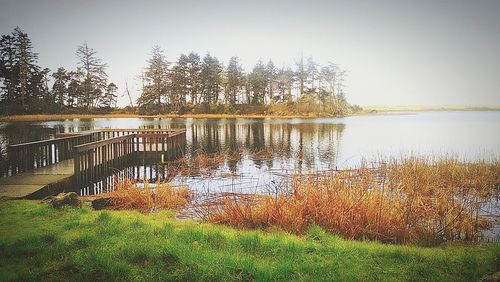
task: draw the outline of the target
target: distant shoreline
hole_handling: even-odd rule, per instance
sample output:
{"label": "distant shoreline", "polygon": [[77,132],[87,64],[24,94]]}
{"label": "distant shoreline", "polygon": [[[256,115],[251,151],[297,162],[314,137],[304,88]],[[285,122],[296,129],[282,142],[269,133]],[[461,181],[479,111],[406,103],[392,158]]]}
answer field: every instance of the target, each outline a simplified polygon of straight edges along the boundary
{"label": "distant shoreline", "polygon": [[[285,119],[298,118],[327,118],[335,116],[315,115],[268,115],[252,114],[248,115],[238,114],[182,114],[184,115],[174,114],[146,115],[132,114],[109,113],[111,114],[44,114],[22,115],[14,115],[0,116],[0,122],[22,122],[45,121],[51,121],[71,119],[113,118],[192,118],[196,119],[225,118],[281,118]],[[361,112],[351,114],[346,116],[375,115],[387,113],[406,112],[441,111],[500,111],[500,106],[469,107],[467,106],[365,106]]]}
{"label": "distant shoreline", "polygon": [[304,115],[246,115],[228,114],[185,114],[181,115],[175,114],[146,115],[132,114],[114,114],[49,114],[27,115],[20,115],[0,116],[0,122],[39,121],[47,121],[71,119],[80,119],[103,118],[196,118],[200,119],[217,118],[314,118],[329,117],[331,116],[311,115],[308,116]]}
{"label": "distant shoreline", "polygon": [[377,112],[395,112],[402,111],[400,112],[415,111],[500,111],[500,106],[451,106],[453,105],[445,106],[380,106],[374,105],[376,106],[364,106],[363,108],[364,112],[376,111]]}

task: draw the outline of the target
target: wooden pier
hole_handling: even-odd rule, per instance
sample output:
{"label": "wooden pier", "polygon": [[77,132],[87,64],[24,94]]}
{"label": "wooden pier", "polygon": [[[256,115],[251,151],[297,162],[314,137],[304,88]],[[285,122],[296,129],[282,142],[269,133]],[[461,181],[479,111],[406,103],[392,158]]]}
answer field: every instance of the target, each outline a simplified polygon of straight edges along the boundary
{"label": "wooden pier", "polygon": [[130,164],[142,153],[146,154],[157,153],[159,160],[183,148],[186,139],[185,130],[181,129],[103,129],[89,132],[57,134],[55,139],[46,140],[13,145],[8,147],[9,168],[6,177],[0,178],[0,197],[19,198],[39,198],[62,191],[75,191],[109,175],[110,171],[125,167]]}

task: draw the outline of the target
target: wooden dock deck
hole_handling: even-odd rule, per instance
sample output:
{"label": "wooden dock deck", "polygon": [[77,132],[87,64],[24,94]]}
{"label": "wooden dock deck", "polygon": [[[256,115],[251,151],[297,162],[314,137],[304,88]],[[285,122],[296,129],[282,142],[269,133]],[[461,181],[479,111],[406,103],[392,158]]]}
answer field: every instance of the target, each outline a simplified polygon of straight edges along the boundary
{"label": "wooden dock deck", "polygon": [[69,159],[48,166],[23,172],[6,178],[0,178],[0,197],[13,198],[25,198],[36,197],[36,193],[50,185],[63,182],[69,181],[74,174],[74,168],[73,159]]}
{"label": "wooden dock deck", "polygon": [[57,136],[58,138],[9,146],[10,176],[0,178],[0,197],[13,198],[38,198],[68,189],[75,190],[94,181],[105,174],[110,168],[119,165],[124,165],[130,160],[129,156],[134,153],[143,152],[154,152],[163,153],[185,144],[185,131],[168,129],[105,129],[100,131],[84,132],[76,134],[64,134]]}

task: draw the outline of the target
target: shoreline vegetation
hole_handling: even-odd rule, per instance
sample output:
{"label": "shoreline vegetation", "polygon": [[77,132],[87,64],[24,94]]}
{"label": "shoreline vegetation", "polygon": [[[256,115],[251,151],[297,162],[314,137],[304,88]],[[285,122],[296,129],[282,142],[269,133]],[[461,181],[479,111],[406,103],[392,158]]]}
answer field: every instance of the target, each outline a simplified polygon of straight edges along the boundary
{"label": "shoreline vegetation", "polygon": [[282,231],[241,230],[221,225],[176,219],[171,211],[167,210],[149,214],[143,214],[137,211],[94,211],[87,207],[54,209],[47,204],[32,200],[9,200],[0,203],[0,281],[72,280],[81,281],[253,281],[313,281],[318,280],[367,281],[474,281],[498,271],[500,245],[495,243],[469,244],[450,244],[437,248],[427,248],[404,245],[393,245],[376,242],[347,240],[328,233],[320,227],[312,226],[301,236],[292,235]]}
{"label": "shoreline vegetation", "polygon": [[[484,240],[482,231],[492,228],[492,222],[484,217],[484,207],[499,197],[500,169],[500,160],[470,162],[461,162],[457,157],[430,158],[418,157],[402,158],[382,158],[375,162],[363,161],[359,167],[350,169],[297,174],[290,174],[290,179],[254,193],[222,192],[217,193],[189,192],[185,186],[173,187],[168,182],[151,185],[147,181],[139,185],[127,179],[117,182],[114,191],[94,196],[109,202],[108,209],[134,209],[146,213],[164,208],[179,208],[194,212],[191,217],[214,223],[227,225],[238,228],[270,230],[277,229],[299,235],[304,234],[313,224],[330,233],[348,239],[368,240],[424,246],[435,246],[451,242],[477,242]],[[201,171],[196,165],[209,166],[214,162],[224,161],[218,156],[204,157],[200,155],[193,171]],[[181,161],[178,168],[180,174],[189,174],[188,165]]]}
{"label": "shoreline vegetation", "polygon": [[214,118],[309,118],[328,117],[330,116],[314,115],[277,115],[255,114],[166,114],[150,115],[112,113],[108,114],[47,114],[25,115],[18,115],[0,116],[0,121],[5,122],[15,122],[22,121],[26,122],[31,121],[50,121],[54,120],[77,119],[107,118],[197,118],[201,119]]}
{"label": "shoreline vegetation", "polygon": [[[6,115],[0,116],[0,122],[19,122],[42,121],[48,121],[72,119],[112,118],[191,118],[195,119],[224,118],[311,118],[317,118],[334,117],[336,116],[315,113],[307,114],[247,114],[213,113],[162,114],[153,115],[149,115],[133,113],[124,113],[119,111],[115,113],[93,114],[34,114]],[[409,112],[432,111],[500,111],[500,106],[366,106],[358,111],[344,116],[373,115],[396,112]]]}

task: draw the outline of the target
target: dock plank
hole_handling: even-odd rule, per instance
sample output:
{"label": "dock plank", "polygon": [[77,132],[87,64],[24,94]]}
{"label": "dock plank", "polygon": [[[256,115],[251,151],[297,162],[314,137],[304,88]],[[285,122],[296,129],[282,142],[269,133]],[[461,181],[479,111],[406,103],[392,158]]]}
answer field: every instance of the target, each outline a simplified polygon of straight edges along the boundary
{"label": "dock plank", "polygon": [[30,195],[42,189],[51,184],[57,183],[61,181],[64,181],[71,177],[74,173],[73,163],[73,159],[70,159],[48,166],[24,172],[10,177],[0,178],[0,197],[15,198],[22,198]]}

